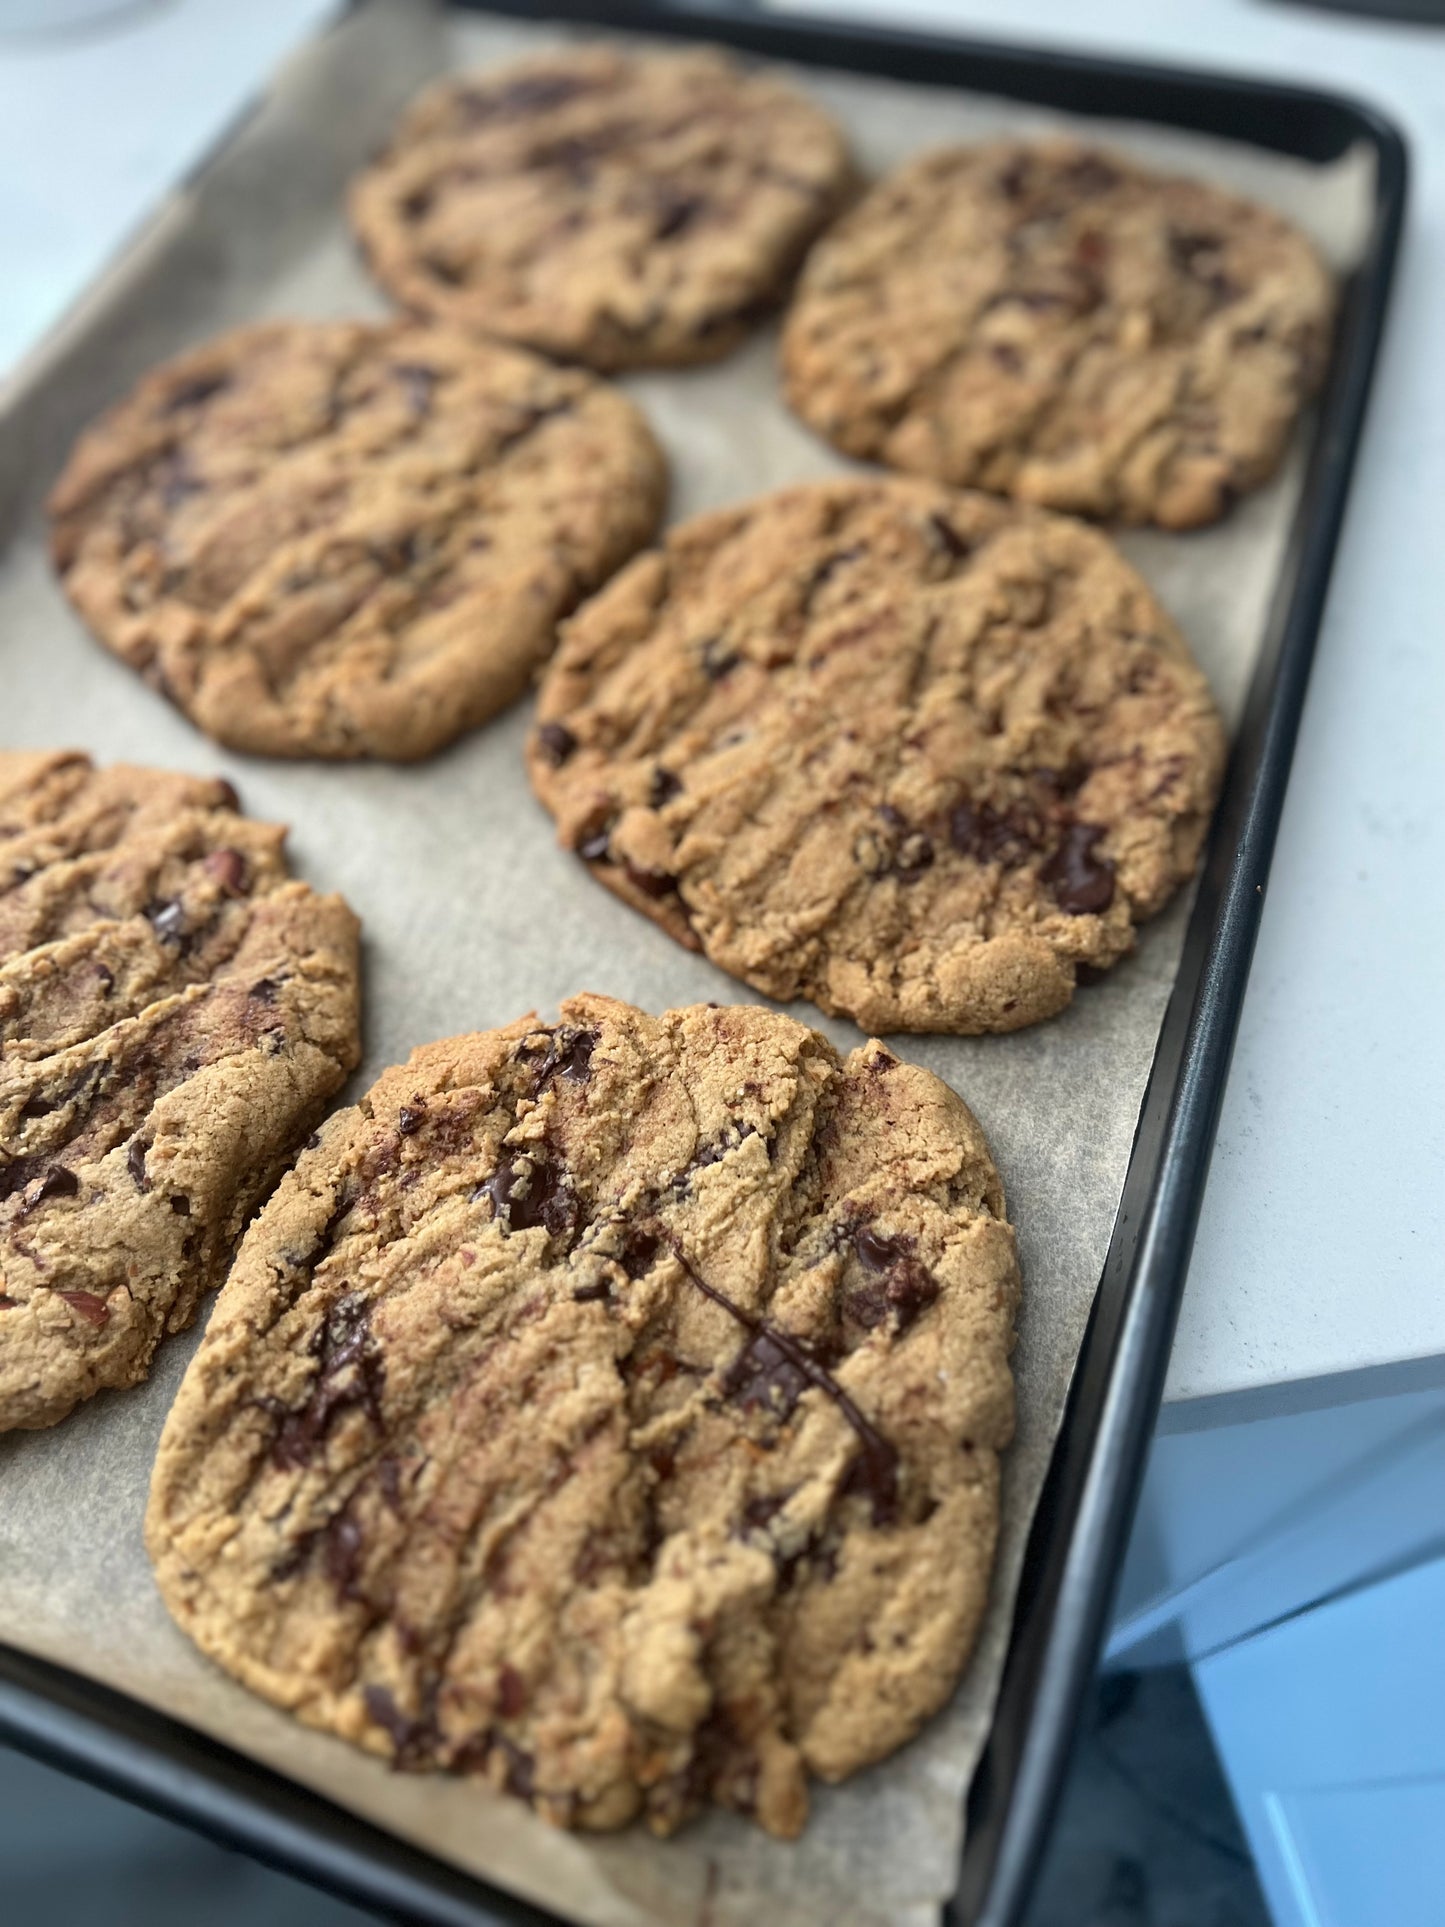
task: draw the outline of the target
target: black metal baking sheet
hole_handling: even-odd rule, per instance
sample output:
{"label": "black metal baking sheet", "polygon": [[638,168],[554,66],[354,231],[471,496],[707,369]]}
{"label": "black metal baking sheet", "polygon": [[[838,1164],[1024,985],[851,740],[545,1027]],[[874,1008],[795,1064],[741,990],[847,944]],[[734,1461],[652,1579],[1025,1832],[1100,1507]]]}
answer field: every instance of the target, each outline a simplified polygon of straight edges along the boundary
{"label": "black metal baking sheet", "polygon": [[[1375,158],[1372,219],[1361,262],[1345,284],[1338,335],[1312,442],[1305,485],[1234,748],[1172,997],[1161,1031],[1116,1222],[1056,1451],[1029,1541],[997,1716],[969,1801],[967,1839],[950,1921],[1007,1927],[1020,1919],[1047,1838],[1084,1693],[1096,1661],[1156,1416],[1307,682],[1385,317],[1403,218],[1408,163],[1400,133],[1373,108],[1336,95],[1267,82],[821,19],[767,17],[742,5],[670,6],[667,0],[549,0],[551,17],[727,43],[760,56],[993,95],[1076,114],[1126,118],[1212,134],[1323,164],[1364,142]],[[543,1922],[553,1917],[426,1854],[196,1731],[64,1670],[0,1645],[0,1738],[390,1918],[454,1927]],[[490,12],[536,16],[528,0],[491,0]]]}

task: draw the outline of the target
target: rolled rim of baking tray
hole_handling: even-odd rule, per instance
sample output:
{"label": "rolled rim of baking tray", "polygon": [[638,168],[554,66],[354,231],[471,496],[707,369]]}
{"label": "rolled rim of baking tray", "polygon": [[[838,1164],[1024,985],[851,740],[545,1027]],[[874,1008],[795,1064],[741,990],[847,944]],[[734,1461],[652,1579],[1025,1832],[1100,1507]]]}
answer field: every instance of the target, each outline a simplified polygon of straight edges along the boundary
{"label": "rolled rim of baking tray", "polygon": [[[995,1719],[971,1790],[959,1885],[945,1912],[954,1927],[1016,1927],[1034,1885],[1104,1630],[1156,1419],[1324,604],[1388,305],[1403,221],[1408,165],[1401,132],[1377,109],[1338,93],[1267,80],[828,18],[766,14],[743,0],[547,0],[549,18],[690,38],[709,37],[762,56],[1011,98],[1079,113],[1173,125],[1324,163],[1363,142],[1376,159],[1373,216],[1363,257],[1347,282],[1300,501],[1230,760],[1171,998],[1162,1024],[1109,1247],[1048,1475],[1031,1527]],[[446,1927],[534,1927],[557,1916],[451,1866],[195,1729],[70,1671],[0,1644],[0,1740],[385,1917]],[[458,0],[496,14],[537,17],[535,0]]]}

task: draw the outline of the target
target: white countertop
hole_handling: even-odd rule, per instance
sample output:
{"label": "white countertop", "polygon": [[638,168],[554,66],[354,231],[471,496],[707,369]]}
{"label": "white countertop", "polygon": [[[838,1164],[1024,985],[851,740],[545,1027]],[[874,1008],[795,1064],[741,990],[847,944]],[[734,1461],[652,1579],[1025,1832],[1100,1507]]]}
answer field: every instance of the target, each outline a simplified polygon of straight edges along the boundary
{"label": "white countertop", "polygon": [[[1172,1403],[1239,1394],[1254,1412],[1288,1402],[1307,1382],[1390,1367],[1406,1378],[1426,1360],[1445,1368],[1445,864],[1440,798],[1445,742],[1445,34],[1245,0],[1098,0],[1085,12],[1069,0],[825,1],[825,10],[908,19],[1021,42],[1046,42],[1325,84],[1370,99],[1398,120],[1412,146],[1411,206],[1397,296],[1320,643],[1166,1393]],[[284,56],[335,9],[331,0],[180,0],[125,8],[86,31],[7,37],[21,0],[0,0],[0,375],[40,336],[172,184],[192,167]]]}

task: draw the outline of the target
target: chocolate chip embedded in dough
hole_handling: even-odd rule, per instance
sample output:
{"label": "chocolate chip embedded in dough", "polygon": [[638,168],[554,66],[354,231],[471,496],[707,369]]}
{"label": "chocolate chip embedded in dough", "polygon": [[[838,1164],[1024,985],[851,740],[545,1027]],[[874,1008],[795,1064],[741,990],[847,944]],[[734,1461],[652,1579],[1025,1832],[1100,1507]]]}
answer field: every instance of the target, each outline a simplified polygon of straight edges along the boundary
{"label": "chocolate chip embedded in dough", "polygon": [[1051,889],[1060,907],[1072,915],[1098,914],[1108,909],[1114,898],[1116,872],[1114,863],[1098,851],[1097,846],[1106,834],[1105,827],[1076,822],[1069,825],[1060,846],[1043,867],[1041,876]]}

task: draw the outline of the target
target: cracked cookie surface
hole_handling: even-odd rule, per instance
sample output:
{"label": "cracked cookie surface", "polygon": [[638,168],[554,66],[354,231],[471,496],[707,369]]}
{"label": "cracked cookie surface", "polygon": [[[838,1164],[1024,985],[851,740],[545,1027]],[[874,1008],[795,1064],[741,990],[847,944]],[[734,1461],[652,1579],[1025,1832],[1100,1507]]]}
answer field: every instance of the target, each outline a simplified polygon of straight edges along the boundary
{"label": "cracked cookie surface", "polygon": [[846,452],[957,485],[977,486],[1057,510],[1181,529],[1212,522],[1275,471],[1300,408],[1321,383],[1328,353],[1334,297],[1330,274],[1304,236],[1273,212],[1193,180],[1154,175],[1120,156],[1057,140],[1033,145],[1008,141],[927,154],[891,174],[827,235],[810,257],[785,324],[782,354],[787,399],[805,421]]}
{"label": "cracked cookie surface", "polygon": [[49,1426],[99,1389],[142,1381],[161,1337],[191,1323],[201,1294],[220,1279],[247,1219],[358,1058],[357,922],[345,904],[287,878],[282,829],[243,817],[228,783],[120,765],[97,771],[82,754],[0,752],[0,1431]]}
{"label": "cracked cookie surface", "polygon": [[804,249],[837,208],[852,176],[844,142],[826,115],[786,85],[709,50],[641,55],[578,45],[439,84],[422,94],[402,119],[390,149],[352,188],[351,215],[374,273],[408,308],[606,370],[709,361],[735,347],[782,295]]}
{"label": "cracked cookie surface", "polygon": [[543,684],[528,754],[530,776],[563,841],[616,893],[725,969],[778,1000],[805,997],[872,1030],[1008,1031],[1052,1015],[1069,1003],[1081,967],[1107,968],[1132,949],[1135,931],[1193,871],[1217,790],[1225,739],[1205,679],[1147,586],[1104,536],[1080,522],[922,483],[886,481],[808,485],[692,520],[630,566],[568,623]]}
{"label": "cracked cookie surface", "polygon": [[514,700],[551,646],[556,620],[652,536],[665,499],[665,463],[641,415],[626,398],[582,372],[558,369],[525,352],[414,324],[294,323],[256,325],[226,334],[155,369],[81,438],[51,496],[52,552],[69,597],[96,636],[217,740],[244,751],[293,756],[415,758],[432,752]]}
{"label": "cracked cookie surface", "polygon": [[806,1817],[808,1771],[834,1781],[903,1744],[946,1698],[973,1644],[987,1593],[997,1523],[999,1455],[1013,1431],[1010,1355],[1019,1274],[1001,1188],[979,1126],[948,1086],[872,1042],[844,1059],[805,1025],[759,1008],[698,1006],[654,1016],[585,994],[548,1026],[533,1019],[424,1047],[325,1125],[250,1231],[169,1418],[154,1473],[146,1536],[167,1607],[203,1650],[256,1692],[406,1767],[465,1771],[523,1797],[556,1824],[599,1829],[641,1818],[665,1833],[710,1800],[793,1836]]}

